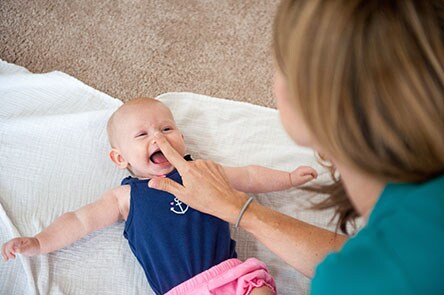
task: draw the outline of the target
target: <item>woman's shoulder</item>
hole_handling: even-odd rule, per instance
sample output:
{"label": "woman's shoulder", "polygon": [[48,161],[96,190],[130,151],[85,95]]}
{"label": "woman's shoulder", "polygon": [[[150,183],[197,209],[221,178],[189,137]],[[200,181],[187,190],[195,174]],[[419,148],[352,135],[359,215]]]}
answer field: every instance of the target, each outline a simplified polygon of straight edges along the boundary
{"label": "woman's shoulder", "polygon": [[312,284],[312,294],[404,294],[443,294],[444,288],[441,269],[444,262],[444,255],[441,250],[444,246],[444,239],[442,233],[438,238],[434,235],[422,234],[422,229],[416,227],[410,222],[393,225],[392,230],[378,229],[363,229],[359,234],[348,241],[340,252],[331,254],[317,267]]}
{"label": "woman's shoulder", "polygon": [[375,224],[379,224],[387,218],[391,219],[391,222],[395,221],[399,222],[416,223],[417,227],[420,225],[428,227],[433,225],[444,228],[444,215],[441,213],[444,212],[444,174],[425,182],[416,184],[406,183],[393,183],[386,186],[374,209],[369,218],[368,226],[371,227]]}
{"label": "woman's shoulder", "polygon": [[394,294],[398,293],[403,294],[418,294],[410,287],[410,281],[403,276],[402,272],[402,268],[398,266],[391,255],[393,250],[383,249],[369,237],[364,237],[356,236],[348,241],[340,252],[328,255],[324,261],[320,263],[316,269],[314,277],[312,281],[311,290],[311,295],[322,294]]}
{"label": "woman's shoulder", "polygon": [[335,286],[345,294],[357,293],[362,294],[392,294],[396,292],[404,294],[436,294],[444,291],[444,285],[441,280],[442,272],[440,271],[444,262],[444,214],[444,189],[444,177],[419,185],[392,185],[386,188],[380,200],[371,215],[368,224],[354,237],[348,241],[340,252],[329,255],[318,267],[313,282],[313,294],[331,293],[326,291],[327,286]]}

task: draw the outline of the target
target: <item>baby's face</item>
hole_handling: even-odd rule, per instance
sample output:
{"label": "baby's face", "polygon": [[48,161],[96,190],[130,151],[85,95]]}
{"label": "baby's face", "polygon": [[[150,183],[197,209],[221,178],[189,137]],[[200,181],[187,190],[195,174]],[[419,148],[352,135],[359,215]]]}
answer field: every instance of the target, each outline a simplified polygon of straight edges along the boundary
{"label": "baby's face", "polygon": [[173,118],[172,114],[168,108],[161,103],[157,102],[140,102],[142,103],[132,104],[124,107],[116,118],[115,124],[114,135],[116,146],[127,163],[127,167],[137,178],[150,178],[165,175],[174,170],[174,168],[163,155],[156,143],[153,143],[155,134],[159,132],[163,134],[170,144],[179,154],[183,156],[185,152],[185,145],[182,134],[178,129]]}

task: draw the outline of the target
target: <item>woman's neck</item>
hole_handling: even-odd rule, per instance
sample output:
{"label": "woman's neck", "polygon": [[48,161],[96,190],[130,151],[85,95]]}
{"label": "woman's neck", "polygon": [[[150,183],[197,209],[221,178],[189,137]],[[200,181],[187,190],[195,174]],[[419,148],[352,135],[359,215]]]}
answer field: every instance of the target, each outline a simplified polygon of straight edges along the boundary
{"label": "woman's neck", "polygon": [[381,181],[375,178],[345,166],[335,164],[341,175],[341,178],[350,199],[355,208],[362,217],[367,220],[374,207],[380,196],[384,188],[385,184]]}

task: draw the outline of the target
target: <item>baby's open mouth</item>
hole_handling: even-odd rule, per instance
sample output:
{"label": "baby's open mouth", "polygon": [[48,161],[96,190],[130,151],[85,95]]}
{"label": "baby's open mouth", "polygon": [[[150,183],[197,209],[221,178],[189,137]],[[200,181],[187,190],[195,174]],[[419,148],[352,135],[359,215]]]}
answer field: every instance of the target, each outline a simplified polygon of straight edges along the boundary
{"label": "baby's open mouth", "polygon": [[158,164],[162,164],[168,162],[168,161],[161,151],[156,151],[158,152],[154,152],[150,157],[150,159],[153,163]]}

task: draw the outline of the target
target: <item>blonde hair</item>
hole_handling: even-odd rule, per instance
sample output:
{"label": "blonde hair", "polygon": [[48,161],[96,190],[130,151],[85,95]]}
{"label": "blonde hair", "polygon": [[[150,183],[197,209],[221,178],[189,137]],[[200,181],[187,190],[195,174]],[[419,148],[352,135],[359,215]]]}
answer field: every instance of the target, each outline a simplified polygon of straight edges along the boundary
{"label": "blonde hair", "polygon": [[[431,1],[399,0],[388,1],[378,0],[284,0],[279,7],[274,27],[274,48],[277,64],[286,78],[290,95],[293,99],[294,107],[298,109],[320,145],[336,159],[385,182],[421,182],[444,173],[444,5],[442,0]],[[344,227],[346,222],[357,215],[347,198],[338,179],[334,184],[334,192],[324,207],[336,207],[340,218],[340,227]]]}

